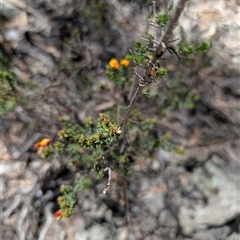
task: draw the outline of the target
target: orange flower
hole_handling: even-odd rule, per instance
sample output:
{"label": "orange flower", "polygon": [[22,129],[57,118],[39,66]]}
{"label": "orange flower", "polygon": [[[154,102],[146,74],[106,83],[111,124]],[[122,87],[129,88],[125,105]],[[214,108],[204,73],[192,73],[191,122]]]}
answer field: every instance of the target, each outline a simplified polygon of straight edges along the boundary
{"label": "orange flower", "polygon": [[34,147],[35,145],[35,148],[45,147],[49,146],[50,142],[50,139],[46,138],[45,138],[40,141],[36,143],[35,143]]}
{"label": "orange flower", "polygon": [[58,221],[62,216],[62,214],[61,210],[59,210],[54,213],[55,219]]}
{"label": "orange flower", "polygon": [[119,69],[119,67],[120,67],[117,59],[116,58],[113,58],[109,61],[109,65],[114,69]]}
{"label": "orange flower", "polygon": [[124,58],[122,60],[121,58],[120,64],[125,67],[128,67],[130,63],[130,61],[128,59]]}

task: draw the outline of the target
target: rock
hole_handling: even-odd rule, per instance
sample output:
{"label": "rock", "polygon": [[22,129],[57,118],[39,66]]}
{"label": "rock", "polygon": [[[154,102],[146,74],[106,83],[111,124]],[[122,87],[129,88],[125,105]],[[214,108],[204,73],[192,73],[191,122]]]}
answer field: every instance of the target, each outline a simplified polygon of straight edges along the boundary
{"label": "rock", "polygon": [[140,226],[141,231],[142,231],[147,235],[153,232],[154,232],[154,231],[157,227],[157,220],[152,216],[151,216],[144,218],[141,222],[139,228]]}
{"label": "rock", "polygon": [[117,238],[117,240],[128,240],[129,231],[128,230],[125,226],[124,228],[119,228]]}
{"label": "rock", "polygon": [[191,185],[198,187],[198,191],[206,198],[206,203],[203,201],[196,201],[194,205],[190,198],[184,200],[184,204],[180,205],[179,219],[184,233],[188,234],[205,229],[211,226],[219,227],[234,218],[240,213],[239,202],[239,193],[240,189],[238,176],[239,173],[228,164],[215,155],[205,164],[204,168],[199,168],[192,174],[192,178],[190,181]]}
{"label": "rock", "polygon": [[110,235],[110,231],[108,227],[103,227],[103,226],[99,224],[95,224],[93,227],[88,230],[89,236],[88,240],[100,240],[115,239],[113,238],[115,237]]}
{"label": "rock", "polygon": [[11,4],[7,1],[6,0],[2,0],[1,5],[0,11],[0,15],[1,19],[7,20],[9,21],[16,17],[19,12],[19,11],[15,6]]}
{"label": "rock", "polygon": [[149,189],[149,191],[143,196],[143,200],[144,202],[151,211],[152,213],[157,214],[165,205],[165,198],[167,190],[167,185],[164,183],[157,186],[155,186]]}
{"label": "rock", "polygon": [[238,233],[233,233],[228,237],[227,236],[226,240],[239,240],[240,238],[240,234]]}
{"label": "rock", "polygon": [[226,239],[230,232],[230,227],[226,226],[223,227],[208,229],[204,231],[200,231],[193,235],[195,240],[203,240],[201,239],[208,240],[219,240]]}

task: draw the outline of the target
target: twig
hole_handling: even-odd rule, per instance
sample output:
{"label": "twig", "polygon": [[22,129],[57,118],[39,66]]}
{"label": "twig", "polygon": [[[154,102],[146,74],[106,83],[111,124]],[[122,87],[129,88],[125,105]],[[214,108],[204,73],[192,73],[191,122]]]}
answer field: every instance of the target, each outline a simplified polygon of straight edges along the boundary
{"label": "twig", "polygon": [[161,58],[162,53],[165,49],[162,43],[167,44],[171,36],[172,32],[173,31],[180,16],[184,8],[185,3],[189,1],[190,0],[179,0],[176,6],[175,5],[175,10],[167,26],[166,27],[165,31],[162,36],[157,47],[157,48],[155,52],[155,57],[153,61],[157,60],[159,57],[160,56]]}
{"label": "twig", "polygon": [[144,86],[145,85],[140,85],[140,82],[139,85],[136,90],[128,106],[124,117],[123,124],[123,136],[122,134],[123,138],[123,143],[121,148],[120,153],[123,153],[126,145],[126,134],[127,122],[130,115],[132,109],[137,98],[139,94],[142,90]]}
{"label": "twig", "polygon": [[[154,26],[156,26],[156,1],[154,0],[153,3],[153,18]],[[155,40],[156,42],[157,40],[157,29],[158,28],[154,27],[154,38],[153,47],[155,52],[157,47]]]}

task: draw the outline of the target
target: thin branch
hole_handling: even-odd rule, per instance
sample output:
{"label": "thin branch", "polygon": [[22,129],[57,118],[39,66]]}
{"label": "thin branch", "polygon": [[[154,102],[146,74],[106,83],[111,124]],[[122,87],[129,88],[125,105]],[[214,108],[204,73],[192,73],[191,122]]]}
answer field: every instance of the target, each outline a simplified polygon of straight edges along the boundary
{"label": "thin branch", "polygon": [[154,60],[158,59],[162,54],[162,53],[165,49],[162,43],[167,44],[172,34],[172,32],[176,26],[178,20],[184,8],[186,2],[190,1],[188,0],[179,0],[176,6],[175,5],[175,10],[164,32],[162,37],[159,42],[159,44],[155,52],[155,56]]}
{"label": "thin branch", "polygon": [[[156,23],[156,1],[153,0],[153,21],[155,26],[158,25]],[[155,27],[154,30],[154,39],[153,46],[155,52],[157,47],[155,40],[156,42],[157,40],[157,28]]]}
{"label": "thin branch", "polygon": [[126,142],[127,123],[128,120],[132,109],[137,98],[139,94],[142,90],[144,86],[139,84],[139,85],[136,90],[127,108],[124,118],[123,123],[123,128],[122,126],[123,132],[123,144],[121,148],[120,153],[123,153],[125,148]]}

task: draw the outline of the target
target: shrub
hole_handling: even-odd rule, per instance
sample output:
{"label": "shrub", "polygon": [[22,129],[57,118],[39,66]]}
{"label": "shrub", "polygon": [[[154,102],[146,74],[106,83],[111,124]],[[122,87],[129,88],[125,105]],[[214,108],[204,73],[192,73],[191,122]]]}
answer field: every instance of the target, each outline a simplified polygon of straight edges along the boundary
{"label": "shrub", "polygon": [[[162,57],[167,51],[179,58],[188,58],[193,54],[204,52],[209,49],[210,44],[206,42],[195,46],[184,41],[176,46],[172,46],[172,32],[187,0],[179,0],[177,7],[170,6],[166,12],[156,13],[153,0],[153,18],[148,20],[153,24],[155,30],[155,34],[148,33],[139,40],[135,42],[134,48],[124,58],[119,60],[115,58],[111,59],[106,67],[106,74],[110,81],[114,84],[114,89],[124,98],[123,105],[128,100],[129,90],[134,82],[129,73],[133,73],[138,77],[138,82],[134,93],[130,99],[127,107],[123,106],[124,111],[121,123],[117,124],[117,118],[114,114],[114,111],[109,110],[108,114],[104,113],[100,114],[99,118],[96,122],[90,118],[86,119],[86,126],[81,126],[68,120],[61,119],[63,127],[59,132],[59,140],[54,143],[45,145],[40,142],[35,145],[38,149],[38,153],[44,157],[49,157],[55,154],[67,154],[70,158],[69,166],[74,166],[78,169],[83,169],[89,172],[92,170],[97,178],[102,178],[106,171],[108,176],[106,187],[103,191],[104,195],[111,189],[111,173],[112,169],[119,172],[124,175],[129,175],[131,163],[136,157],[136,155],[148,155],[150,150],[160,146],[168,151],[173,151],[180,154],[184,154],[184,149],[171,142],[171,135],[167,133],[159,139],[155,139],[150,133],[156,122],[156,119],[149,117],[145,118],[140,111],[133,107],[139,95],[147,98],[151,97],[147,90],[150,84],[159,80],[164,76],[169,74],[169,70],[162,59]],[[170,91],[164,96],[162,114],[168,109],[193,109],[195,103],[198,99],[197,93],[193,90],[188,89],[184,81],[180,79],[172,79],[170,82]],[[89,177],[83,177],[72,186],[62,186],[61,191],[61,195],[58,199],[60,210],[56,212],[56,218],[64,217],[68,218],[74,211],[74,206],[76,202],[76,192],[82,189],[93,186]],[[144,71],[143,76],[137,72],[136,67],[141,67]],[[157,32],[160,32],[160,36],[157,36]],[[50,143],[50,139],[44,141]],[[104,85],[100,87],[104,90]]]}

